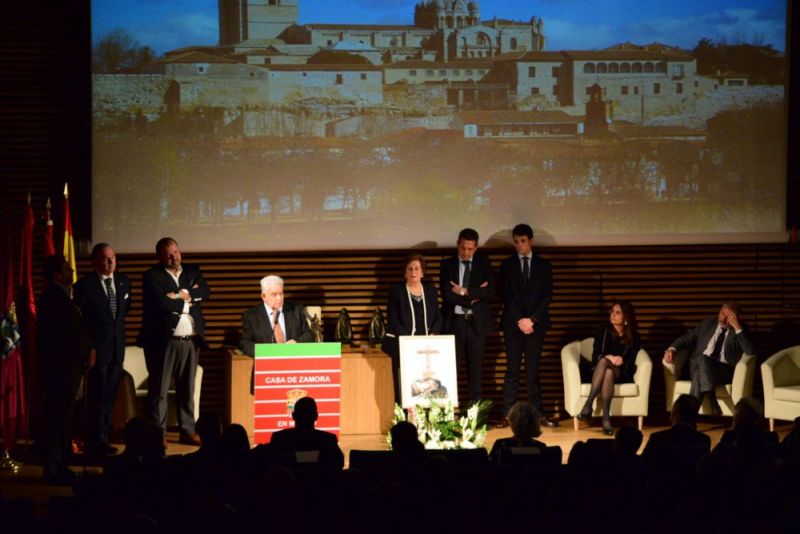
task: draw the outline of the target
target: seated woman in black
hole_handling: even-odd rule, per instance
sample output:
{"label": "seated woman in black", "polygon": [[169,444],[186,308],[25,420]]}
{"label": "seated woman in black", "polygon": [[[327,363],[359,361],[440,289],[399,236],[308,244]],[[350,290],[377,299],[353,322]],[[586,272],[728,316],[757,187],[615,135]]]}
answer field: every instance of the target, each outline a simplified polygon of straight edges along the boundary
{"label": "seated woman in black", "polygon": [[405,258],[404,269],[405,283],[396,284],[390,288],[387,310],[387,323],[386,334],[381,349],[391,357],[395,392],[395,402],[400,404],[402,400],[400,389],[400,379],[399,336],[416,335],[432,335],[441,333],[443,322],[438,303],[438,293],[434,286],[423,282],[426,264],[423,255],[413,254]]}
{"label": "seated woman in black", "polygon": [[534,438],[541,436],[540,415],[530,403],[521,401],[515,403],[509,411],[507,418],[513,433],[512,437],[499,439],[495,441],[491,450],[489,460],[494,463],[509,463],[513,454],[512,449],[519,447],[532,447],[539,448],[542,452],[547,446]]}
{"label": "seated woman in black", "polygon": [[610,419],[610,409],[615,383],[632,382],[636,368],[635,360],[640,348],[640,340],[637,330],[635,311],[632,304],[627,301],[619,301],[612,304],[609,320],[610,324],[599,328],[595,334],[592,359],[592,378],[589,396],[579,415],[580,420],[591,418],[593,402],[599,392],[603,403],[603,432],[607,435],[613,435]]}

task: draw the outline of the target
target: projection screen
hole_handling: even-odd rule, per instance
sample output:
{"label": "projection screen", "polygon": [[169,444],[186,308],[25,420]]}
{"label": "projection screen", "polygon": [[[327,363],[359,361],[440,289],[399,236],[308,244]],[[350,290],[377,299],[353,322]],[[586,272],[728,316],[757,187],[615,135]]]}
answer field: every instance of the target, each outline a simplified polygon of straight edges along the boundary
{"label": "projection screen", "polygon": [[93,241],[109,241],[121,252],[150,252],[158,238],[169,234],[191,251],[372,249],[451,246],[459,229],[473,226],[489,244],[505,240],[516,222],[531,223],[539,245],[603,245],[783,241],[786,237],[786,1],[520,2],[441,0],[399,1],[239,0],[129,3],[93,0]]}

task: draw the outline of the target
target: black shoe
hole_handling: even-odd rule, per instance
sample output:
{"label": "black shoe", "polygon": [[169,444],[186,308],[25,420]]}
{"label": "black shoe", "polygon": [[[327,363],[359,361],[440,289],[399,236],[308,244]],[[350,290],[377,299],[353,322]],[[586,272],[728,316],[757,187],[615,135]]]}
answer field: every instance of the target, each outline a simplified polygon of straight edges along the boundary
{"label": "black shoe", "polygon": [[603,434],[609,436],[613,436],[614,434],[614,432],[612,428],[610,427],[603,426],[602,430]]}
{"label": "black shoe", "polygon": [[540,419],[540,426],[544,426],[552,428],[557,427],[559,426],[559,422],[555,420],[542,416]]}
{"label": "black shoe", "polygon": [[582,410],[577,416],[578,419],[582,421],[591,419],[591,411],[585,412]]}
{"label": "black shoe", "polygon": [[723,414],[721,407],[717,401],[715,400],[717,399],[712,400],[710,399],[711,410],[713,416],[722,416]]}

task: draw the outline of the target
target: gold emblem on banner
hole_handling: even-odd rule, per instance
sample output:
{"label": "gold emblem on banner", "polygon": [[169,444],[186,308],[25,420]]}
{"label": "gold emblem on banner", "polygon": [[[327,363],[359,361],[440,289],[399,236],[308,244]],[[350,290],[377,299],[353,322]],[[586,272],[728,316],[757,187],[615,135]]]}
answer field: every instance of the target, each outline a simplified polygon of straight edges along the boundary
{"label": "gold emblem on banner", "polygon": [[302,389],[294,389],[287,391],[287,413],[291,415],[293,413],[294,405],[300,398],[307,396],[307,391]]}

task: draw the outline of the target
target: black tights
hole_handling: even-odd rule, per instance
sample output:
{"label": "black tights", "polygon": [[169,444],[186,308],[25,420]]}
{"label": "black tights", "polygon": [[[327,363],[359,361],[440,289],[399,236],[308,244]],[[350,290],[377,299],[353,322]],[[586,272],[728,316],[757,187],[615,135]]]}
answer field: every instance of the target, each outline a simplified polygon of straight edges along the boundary
{"label": "black tights", "polygon": [[603,420],[604,426],[610,426],[610,407],[613,396],[615,382],[619,377],[620,371],[619,367],[613,365],[607,358],[603,357],[598,362],[594,370],[591,383],[591,389],[587,400],[581,412],[583,415],[591,415],[592,409],[592,404],[599,392],[603,402]]}

